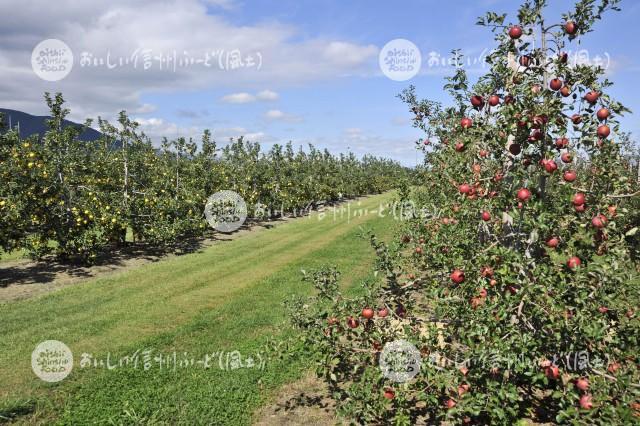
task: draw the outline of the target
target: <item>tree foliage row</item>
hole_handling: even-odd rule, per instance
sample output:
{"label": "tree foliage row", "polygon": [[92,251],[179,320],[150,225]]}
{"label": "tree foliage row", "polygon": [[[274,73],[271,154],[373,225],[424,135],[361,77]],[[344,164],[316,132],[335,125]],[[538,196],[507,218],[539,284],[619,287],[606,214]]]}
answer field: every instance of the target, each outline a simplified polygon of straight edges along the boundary
{"label": "tree foliage row", "polygon": [[306,151],[294,149],[291,144],[275,145],[267,152],[262,152],[259,144],[238,138],[219,148],[209,131],[205,131],[199,144],[191,139],[163,140],[160,148],[156,148],[135,122],[122,111],[117,126],[99,118],[100,139],[90,142],[80,140],[84,127],[63,125],[67,113],[61,93],[54,96],[45,94],[46,101],[51,111],[48,130],[44,136],[21,139],[17,131],[5,128],[0,134],[0,208],[0,247],[6,251],[25,249],[37,258],[52,253],[64,258],[76,257],[89,262],[107,248],[124,244],[128,233],[134,240],[154,245],[165,245],[210,232],[203,213],[207,197],[221,190],[233,190],[240,194],[248,206],[250,218],[269,219],[274,216],[303,211],[318,202],[330,201],[388,190],[407,174],[407,170],[395,162],[370,156],[358,160],[353,153],[336,155],[312,146]]}

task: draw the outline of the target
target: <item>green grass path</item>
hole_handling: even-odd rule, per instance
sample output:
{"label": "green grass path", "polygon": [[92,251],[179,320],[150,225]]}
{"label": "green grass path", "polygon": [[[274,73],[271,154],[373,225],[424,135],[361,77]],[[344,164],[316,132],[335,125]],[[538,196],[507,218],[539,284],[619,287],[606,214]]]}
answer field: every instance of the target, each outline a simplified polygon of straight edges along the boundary
{"label": "green grass path", "polygon": [[[243,359],[261,354],[267,338],[288,335],[282,301],[292,294],[310,294],[310,285],[301,282],[301,270],[328,264],[337,264],[347,284],[354,284],[371,276],[374,255],[367,240],[356,237],[362,227],[371,229],[382,238],[390,237],[395,221],[388,215],[382,218],[372,211],[392,199],[392,194],[382,194],[351,203],[351,215],[334,216],[329,209],[321,221],[317,213],[268,229],[260,229],[212,246],[201,252],[173,258],[59,290],[36,299],[0,305],[0,416],[15,416],[14,420],[33,423],[87,424],[250,424],[255,409],[266,401],[276,388],[300,376],[305,365],[304,359],[284,362],[268,360],[264,369],[248,368],[224,371],[216,364],[207,370],[197,365],[172,371],[160,370],[155,362],[148,372],[140,368],[80,368],[81,353],[89,353],[102,360],[110,353],[111,363],[138,350],[153,349],[152,356],[188,353],[186,359],[202,360],[207,353],[223,352],[239,351]],[[58,384],[48,384],[37,378],[30,369],[31,353],[38,343],[51,338],[67,343],[74,355],[74,369],[71,375]],[[357,208],[368,210],[366,215],[353,217]]]}

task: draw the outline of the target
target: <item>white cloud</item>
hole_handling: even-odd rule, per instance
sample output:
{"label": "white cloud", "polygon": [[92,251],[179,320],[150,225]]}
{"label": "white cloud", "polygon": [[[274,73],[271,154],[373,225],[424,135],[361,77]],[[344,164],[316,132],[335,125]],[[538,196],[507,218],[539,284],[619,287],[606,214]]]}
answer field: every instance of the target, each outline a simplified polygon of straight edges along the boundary
{"label": "white cloud", "polygon": [[364,137],[362,129],[358,128],[348,128],[344,130],[344,132],[346,136],[349,140],[354,140],[363,139]]}
{"label": "white cloud", "polygon": [[[134,119],[140,125],[140,129],[154,142],[155,146],[159,146],[163,137],[167,137],[170,140],[180,137],[191,138],[196,141],[200,141],[205,128],[200,126],[179,126],[175,123],[167,121],[165,119],[156,117],[144,118],[138,117]],[[254,142],[267,143],[274,142],[276,139],[262,131],[256,130],[249,130],[244,127],[238,126],[227,127],[214,129],[211,130],[212,137],[221,145],[224,145],[232,139],[236,139],[242,136],[247,140]]]}
{"label": "white cloud", "polygon": [[[216,14],[216,7],[249,7],[223,0],[99,0],[84,3],[76,0],[39,1],[1,0],[0,9],[0,68],[4,78],[0,80],[0,96],[4,106],[38,114],[47,112],[41,95],[46,91],[62,91],[72,111],[70,118],[78,120],[99,115],[112,120],[122,108],[131,111],[148,111],[141,99],[145,93],[167,93],[225,88],[231,90],[249,87],[274,88],[286,86],[298,86],[314,81],[332,79],[358,72],[376,72],[378,67],[372,63],[378,49],[371,45],[360,45],[344,40],[330,40],[318,38],[301,38],[295,27],[271,21],[254,24],[237,25]],[[75,53],[74,70],[64,79],[54,84],[38,79],[31,68],[30,58],[33,47],[49,37],[65,41]],[[209,68],[201,63],[172,69],[159,69],[159,61],[151,59],[151,68],[144,69],[142,62],[145,51],[150,58],[173,54],[198,59],[210,55]],[[262,54],[261,67],[247,67],[231,70],[221,70],[215,52],[230,53],[236,49],[244,56]],[[131,65],[110,69],[106,66],[79,66],[83,52],[105,61],[108,53],[113,64],[120,58],[131,58],[137,50],[139,61],[136,69]],[[251,96],[267,101],[277,99],[277,92],[264,90]]]}
{"label": "white cloud", "polygon": [[278,93],[275,92],[270,90],[264,90],[258,93],[257,93],[256,97],[258,100],[269,101],[274,101],[278,99],[279,97]]}
{"label": "white cloud", "polygon": [[275,109],[267,111],[264,115],[266,119],[273,121],[284,121],[293,123],[298,122],[304,121],[302,117],[291,114],[284,113],[283,111]]}
{"label": "white cloud", "polygon": [[276,141],[276,139],[262,131],[250,131],[243,127],[231,127],[227,128],[214,129],[212,132],[213,137],[221,143],[223,144],[229,141],[231,138],[236,139],[242,136],[247,140],[252,142],[269,143]]}
{"label": "white cloud", "polygon": [[131,111],[134,112],[132,113],[143,114],[150,113],[156,111],[157,107],[156,106],[151,104],[147,103],[143,104],[139,107]]}
{"label": "white cloud", "polygon": [[342,66],[353,67],[366,61],[373,57],[377,56],[379,49],[373,45],[362,46],[346,42],[335,41],[329,43],[324,47],[323,54],[324,58],[332,63]]}
{"label": "white cloud", "polygon": [[258,101],[276,101],[279,97],[279,93],[269,90],[263,90],[254,95],[246,92],[235,93],[227,95],[221,98],[221,101],[227,103],[239,104],[252,103]]}
{"label": "white cloud", "polygon": [[237,104],[241,104],[255,102],[256,100],[255,96],[245,92],[240,92],[242,93],[238,93],[230,94],[225,96],[221,99],[223,102]]}
{"label": "white cloud", "polygon": [[276,120],[281,119],[285,117],[285,115],[282,111],[278,110],[270,110],[265,113],[265,117],[269,119]]}

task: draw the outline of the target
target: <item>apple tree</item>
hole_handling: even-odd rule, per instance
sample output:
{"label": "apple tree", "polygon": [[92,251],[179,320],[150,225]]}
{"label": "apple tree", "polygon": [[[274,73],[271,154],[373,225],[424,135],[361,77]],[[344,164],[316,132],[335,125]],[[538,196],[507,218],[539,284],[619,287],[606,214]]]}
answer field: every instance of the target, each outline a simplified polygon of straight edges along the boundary
{"label": "apple tree", "polygon": [[[489,72],[472,85],[461,66],[444,86],[454,100],[451,106],[417,98],[413,87],[400,95],[415,116],[414,125],[427,133],[419,145],[426,155],[419,186],[404,202],[416,207],[409,220],[403,221],[398,239],[388,246],[370,237],[378,256],[377,272],[383,282],[366,284],[364,296],[348,299],[337,290],[335,274],[324,271],[313,279],[320,294],[311,301],[292,300],[294,324],[304,330],[303,341],[318,352],[318,372],[328,383],[342,413],[360,423],[427,423],[510,424],[525,418],[541,422],[608,424],[631,424],[640,421],[639,323],[637,310],[640,288],[636,265],[630,256],[636,243],[638,187],[630,177],[617,139],[622,136],[618,118],[628,110],[606,92],[613,83],[605,77],[603,67],[570,63],[564,49],[591,31],[607,10],[618,10],[617,1],[582,0],[570,11],[549,21],[544,14],[545,0],[534,0],[523,3],[514,22],[507,21],[507,16],[489,12],[477,21],[494,32],[497,46],[487,58]],[[379,367],[391,343],[409,341],[421,355],[420,372],[409,380],[397,383]],[[454,65],[463,62],[459,52],[454,52]]]}

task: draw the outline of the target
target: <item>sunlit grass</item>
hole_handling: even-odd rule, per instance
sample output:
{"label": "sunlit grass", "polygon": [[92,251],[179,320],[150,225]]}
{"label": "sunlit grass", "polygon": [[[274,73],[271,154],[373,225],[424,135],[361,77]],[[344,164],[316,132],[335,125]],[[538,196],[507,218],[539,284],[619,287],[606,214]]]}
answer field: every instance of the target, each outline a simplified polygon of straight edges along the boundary
{"label": "sunlit grass", "polygon": [[[305,370],[307,359],[269,360],[264,370],[244,368],[232,371],[194,367],[174,372],[136,369],[80,369],[78,362],[83,351],[105,360],[108,352],[116,359],[139,350],[149,349],[166,354],[186,352],[198,359],[213,352],[239,351],[243,357],[261,352],[268,338],[288,334],[282,302],[291,294],[309,294],[310,286],[301,282],[301,270],[332,263],[338,266],[347,284],[353,284],[371,276],[374,255],[367,240],[356,237],[362,226],[372,228],[379,236],[388,237],[393,233],[393,219],[379,217],[374,213],[351,219],[328,212],[321,221],[316,215],[245,234],[234,240],[216,244],[199,253],[181,256],[63,289],[37,299],[0,305],[0,320],[3,326],[3,337],[0,341],[0,399],[13,402],[0,408],[0,415],[16,417],[28,422],[103,423],[129,424],[134,422],[248,424],[253,412],[280,385],[299,376]],[[45,384],[30,371],[30,356],[36,344],[47,339],[61,340],[71,348],[76,358],[72,374],[60,384]],[[365,199],[359,207],[372,210],[392,198],[390,194]]]}

